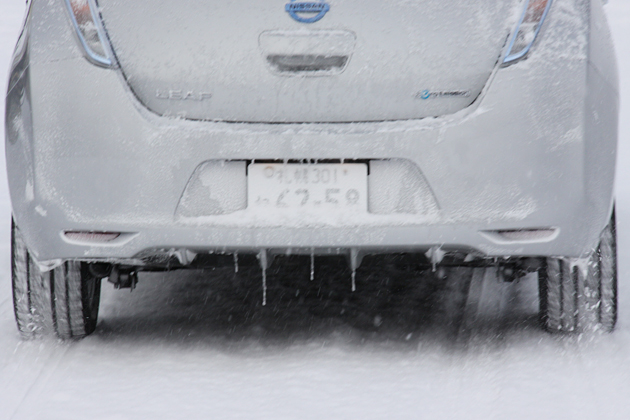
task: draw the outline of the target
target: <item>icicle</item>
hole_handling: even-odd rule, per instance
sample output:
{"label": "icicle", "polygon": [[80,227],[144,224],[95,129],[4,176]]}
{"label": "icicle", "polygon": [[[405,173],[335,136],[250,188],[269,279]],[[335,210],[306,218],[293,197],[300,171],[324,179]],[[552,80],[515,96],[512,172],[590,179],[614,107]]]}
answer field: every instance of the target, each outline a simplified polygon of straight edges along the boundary
{"label": "icicle", "polygon": [[425,253],[426,257],[430,259],[432,266],[432,271],[435,272],[436,270],[436,266],[441,263],[446,253],[446,252],[442,250],[440,246],[435,246],[433,247],[432,247]]}
{"label": "icicle", "polygon": [[263,299],[262,306],[266,306],[267,289],[266,272],[268,265],[268,259],[267,250],[264,249],[259,252],[258,257],[261,266],[262,272]]}
{"label": "icicle", "polygon": [[234,252],[233,256],[234,260],[234,272],[237,273],[238,273],[239,269],[238,254],[238,252]]}
{"label": "icicle", "polygon": [[263,268],[262,274],[263,292],[263,297],[262,306],[266,306],[267,289],[266,274],[266,268]]}
{"label": "icicle", "polygon": [[181,265],[186,266],[192,263],[195,258],[197,254],[189,250],[185,249],[178,249],[172,248],[167,251],[169,256],[175,256],[178,260]]}
{"label": "icicle", "polygon": [[312,281],[314,280],[315,272],[315,263],[314,250],[312,247],[311,251],[310,260],[310,281]]}
{"label": "icicle", "polygon": [[352,292],[356,292],[356,271],[358,267],[359,263],[359,253],[357,248],[351,248],[350,251],[350,267],[352,271],[351,277],[352,283]]}

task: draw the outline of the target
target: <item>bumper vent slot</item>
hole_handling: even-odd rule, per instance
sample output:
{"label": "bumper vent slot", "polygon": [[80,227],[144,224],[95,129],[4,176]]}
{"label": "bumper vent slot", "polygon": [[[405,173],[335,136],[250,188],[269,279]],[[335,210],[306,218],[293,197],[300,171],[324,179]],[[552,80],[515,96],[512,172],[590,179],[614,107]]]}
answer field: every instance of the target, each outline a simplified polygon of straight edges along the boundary
{"label": "bumper vent slot", "polygon": [[276,71],[286,73],[324,72],[325,73],[339,73],[344,69],[348,61],[349,56],[334,55],[336,56],[314,55],[308,55],[299,54],[295,55],[268,55],[267,59],[269,63]]}

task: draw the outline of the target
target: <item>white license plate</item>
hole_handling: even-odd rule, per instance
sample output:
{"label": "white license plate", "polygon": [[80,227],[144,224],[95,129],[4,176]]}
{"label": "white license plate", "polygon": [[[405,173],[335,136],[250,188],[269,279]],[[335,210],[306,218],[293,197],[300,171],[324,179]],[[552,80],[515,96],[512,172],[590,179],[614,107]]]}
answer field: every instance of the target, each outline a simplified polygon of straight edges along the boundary
{"label": "white license plate", "polygon": [[283,209],[302,209],[302,210],[367,212],[367,164],[249,164],[248,169],[248,204],[250,208],[261,207]]}

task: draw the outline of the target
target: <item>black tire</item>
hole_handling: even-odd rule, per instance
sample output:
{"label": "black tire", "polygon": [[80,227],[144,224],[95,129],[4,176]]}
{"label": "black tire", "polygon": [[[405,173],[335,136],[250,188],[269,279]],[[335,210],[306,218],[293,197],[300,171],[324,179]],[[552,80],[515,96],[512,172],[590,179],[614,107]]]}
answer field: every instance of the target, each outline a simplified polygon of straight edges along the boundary
{"label": "black tire", "polygon": [[42,272],[30,254],[17,227],[12,222],[12,277],[14,309],[17,328],[24,339],[53,334],[62,339],[80,338],[91,334],[95,329],[97,323],[100,300],[101,281],[90,274],[87,264],[75,261],[67,261],[50,271]]}
{"label": "black tire", "polygon": [[572,258],[547,258],[539,272],[540,313],[541,321],[545,329],[551,332],[563,332],[595,330],[613,331],[617,320],[617,263],[615,215],[613,211],[610,222],[602,232],[598,246],[586,261]]}

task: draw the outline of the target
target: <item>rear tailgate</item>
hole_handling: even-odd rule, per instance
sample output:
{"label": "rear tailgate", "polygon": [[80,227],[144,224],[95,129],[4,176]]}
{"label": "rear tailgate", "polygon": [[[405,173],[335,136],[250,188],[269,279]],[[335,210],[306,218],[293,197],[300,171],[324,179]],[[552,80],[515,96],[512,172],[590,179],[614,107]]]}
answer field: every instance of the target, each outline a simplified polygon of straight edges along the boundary
{"label": "rear tailgate", "polygon": [[193,119],[256,122],[343,122],[412,119],[453,113],[470,105],[481,91],[496,64],[510,28],[510,19],[519,0],[345,0],[330,0],[328,13],[315,23],[297,22],[285,9],[288,0],[208,1],[204,0],[99,0],[103,19],[119,62],[133,91],[144,104],[156,113]]}

